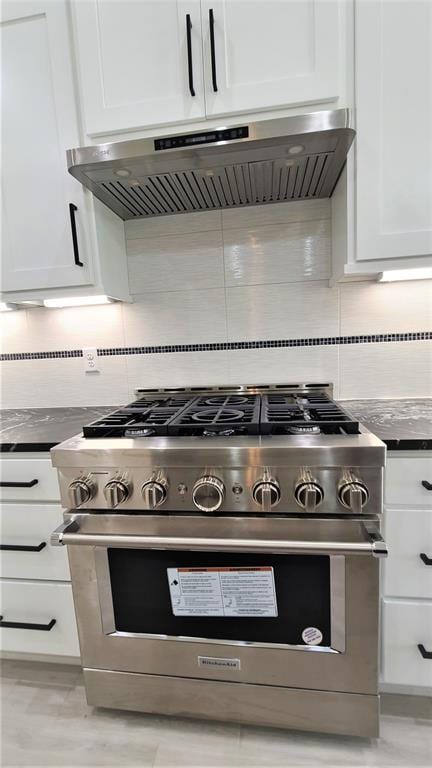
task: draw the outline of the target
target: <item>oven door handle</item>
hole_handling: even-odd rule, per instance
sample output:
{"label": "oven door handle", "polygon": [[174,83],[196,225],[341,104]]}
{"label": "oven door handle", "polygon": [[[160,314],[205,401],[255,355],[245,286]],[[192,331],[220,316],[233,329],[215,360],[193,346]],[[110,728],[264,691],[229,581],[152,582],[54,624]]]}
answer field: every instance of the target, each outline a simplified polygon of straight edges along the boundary
{"label": "oven door handle", "polygon": [[276,554],[341,555],[371,555],[375,557],[386,557],[388,553],[386,545],[377,527],[368,523],[362,523],[365,536],[364,541],[347,542],[288,540],[221,538],[154,536],[80,533],[78,523],[72,520],[61,525],[51,534],[51,546],[69,545],[151,549],[166,550],[241,552],[272,553]]}

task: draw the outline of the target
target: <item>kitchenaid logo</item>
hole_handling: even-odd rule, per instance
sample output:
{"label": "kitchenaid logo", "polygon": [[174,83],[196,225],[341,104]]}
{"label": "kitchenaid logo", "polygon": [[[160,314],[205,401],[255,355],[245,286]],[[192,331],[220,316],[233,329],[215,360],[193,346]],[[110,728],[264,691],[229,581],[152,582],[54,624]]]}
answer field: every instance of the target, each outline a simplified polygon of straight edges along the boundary
{"label": "kitchenaid logo", "polygon": [[241,666],[240,659],[230,658],[208,657],[198,656],[198,665],[201,667],[212,667],[224,669],[233,669],[240,670]]}

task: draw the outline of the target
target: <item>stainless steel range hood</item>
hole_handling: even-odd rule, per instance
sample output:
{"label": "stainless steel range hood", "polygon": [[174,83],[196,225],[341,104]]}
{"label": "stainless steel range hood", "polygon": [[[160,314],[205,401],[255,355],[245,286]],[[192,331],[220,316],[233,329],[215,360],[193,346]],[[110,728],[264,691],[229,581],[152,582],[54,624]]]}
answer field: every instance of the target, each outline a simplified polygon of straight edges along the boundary
{"label": "stainless steel range hood", "polygon": [[350,112],[345,110],[315,112],[306,115],[248,123],[193,133],[172,134],[163,137],[140,139],[69,150],[67,154],[69,172],[105,204],[124,220],[206,210],[236,207],[285,201],[330,197],[346,160],[346,156],[355,135],[350,125]]}

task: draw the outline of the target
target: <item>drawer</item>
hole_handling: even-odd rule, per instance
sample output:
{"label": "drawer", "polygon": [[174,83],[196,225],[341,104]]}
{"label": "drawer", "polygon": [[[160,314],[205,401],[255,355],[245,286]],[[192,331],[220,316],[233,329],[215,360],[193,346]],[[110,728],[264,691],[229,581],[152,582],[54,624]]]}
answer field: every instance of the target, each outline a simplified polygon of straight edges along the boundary
{"label": "drawer", "polygon": [[382,630],[383,648],[382,681],[387,684],[432,687],[432,659],[423,658],[418,648],[418,644],[423,644],[426,650],[432,652],[432,602],[392,600],[384,599],[383,604]]}
{"label": "drawer", "polygon": [[[432,510],[422,509],[411,510],[407,509],[386,508],[385,515],[385,539],[388,546],[389,556],[384,562],[384,595],[396,597],[432,598]],[[427,564],[427,558],[430,558],[430,565]]]}
{"label": "drawer", "polygon": [[[2,458],[0,466],[0,499],[4,500],[33,502],[38,501],[60,501],[60,495],[57,478],[57,472],[52,466],[49,458]],[[13,485],[24,482],[25,486]]]}
{"label": "drawer", "polygon": [[55,622],[51,629],[31,628],[20,626],[13,628],[0,627],[0,646],[2,651],[71,656],[79,657],[79,647],[74,610],[71,584],[24,581],[18,581],[3,579],[1,585],[0,613],[5,621],[16,622],[20,625],[34,624],[48,627],[54,618]]}
{"label": "drawer", "polygon": [[420,457],[416,456],[411,458],[388,457],[385,473],[385,503],[391,505],[406,505],[411,507],[422,506],[432,509],[432,491],[422,487],[422,481],[426,481],[432,484],[432,456]]}
{"label": "drawer", "polygon": [[8,578],[36,579],[55,580],[69,580],[70,576],[66,548],[50,546],[50,535],[54,529],[60,525],[63,521],[61,506],[53,504],[28,504],[15,502],[0,504],[0,542],[1,546],[24,547],[37,547],[37,550],[1,550],[1,576]]}

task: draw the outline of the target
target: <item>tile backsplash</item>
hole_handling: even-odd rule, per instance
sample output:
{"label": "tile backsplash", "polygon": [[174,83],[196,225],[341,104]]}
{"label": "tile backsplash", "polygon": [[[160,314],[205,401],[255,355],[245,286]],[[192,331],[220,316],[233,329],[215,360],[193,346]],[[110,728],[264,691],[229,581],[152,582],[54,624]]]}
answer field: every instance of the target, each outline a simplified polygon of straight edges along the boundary
{"label": "tile backsplash", "polygon": [[[338,398],[407,397],[431,396],[432,391],[431,352],[432,304],[432,281],[391,283],[357,282],[330,288],[331,236],[330,200],[317,200],[133,221],[126,223],[130,288],[134,303],[64,309],[32,309],[0,314],[2,365],[2,407],[119,404],[131,399],[135,387],[311,381],[333,381]],[[101,351],[99,372],[86,373],[80,351],[84,347],[98,347]]]}

